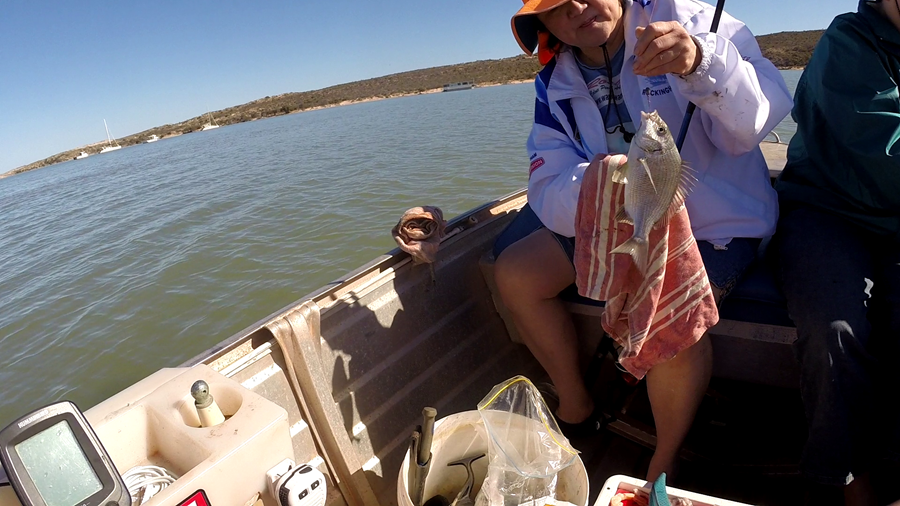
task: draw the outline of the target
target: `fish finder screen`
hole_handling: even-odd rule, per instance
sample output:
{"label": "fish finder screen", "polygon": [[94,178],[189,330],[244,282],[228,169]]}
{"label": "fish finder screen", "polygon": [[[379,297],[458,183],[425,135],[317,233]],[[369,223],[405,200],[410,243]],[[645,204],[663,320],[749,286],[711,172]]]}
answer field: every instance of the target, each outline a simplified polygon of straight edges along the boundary
{"label": "fish finder screen", "polygon": [[72,506],[80,503],[102,489],[102,485],[81,448],[72,430],[66,421],[61,421],[15,446],[15,450],[47,506]]}

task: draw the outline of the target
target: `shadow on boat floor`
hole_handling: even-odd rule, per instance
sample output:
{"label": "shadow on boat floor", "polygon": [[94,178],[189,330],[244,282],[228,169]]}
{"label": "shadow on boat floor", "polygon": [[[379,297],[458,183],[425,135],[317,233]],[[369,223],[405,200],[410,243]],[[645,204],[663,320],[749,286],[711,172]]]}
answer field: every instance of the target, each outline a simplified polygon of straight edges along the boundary
{"label": "shadow on boat floor", "polygon": [[[807,432],[798,390],[762,386],[714,378],[684,446],[676,475],[669,478],[669,485],[698,493],[751,504],[804,504],[805,487],[797,467]],[[645,382],[629,386],[610,358],[606,358],[589,373],[595,400],[613,420],[600,435],[572,443],[579,450],[591,480],[589,505],[593,503],[607,478],[619,474],[640,478],[645,476],[655,442],[655,434]],[[554,396],[545,392],[550,408],[555,409]]]}

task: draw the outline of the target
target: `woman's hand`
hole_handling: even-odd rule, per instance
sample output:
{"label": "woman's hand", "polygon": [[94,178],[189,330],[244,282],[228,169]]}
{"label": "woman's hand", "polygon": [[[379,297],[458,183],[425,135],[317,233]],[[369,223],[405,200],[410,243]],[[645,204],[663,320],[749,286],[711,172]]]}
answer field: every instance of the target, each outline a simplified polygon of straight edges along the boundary
{"label": "woman's hand", "polygon": [[638,27],[635,32],[637,39],[634,51],[636,57],[633,70],[636,75],[655,76],[670,73],[680,75],[686,75],[694,72],[702,59],[702,50],[681,24],[676,21],[651,23],[646,27]]}
{"label": "woman's hand", "polygon": [[606,167],[611,174],[611,178],[614,183],[625,184],[625,174],[621,167],[627,162],[627,156],[624,154],[601,154],[596,155],[589,165],[586,171],[594,170],[599,171]]}
{"label": "woman's hand", "polygon": [[610,154],[600,153],[596,155],[590,163],[587,170],[599,170],[603,162],[611,156]]}

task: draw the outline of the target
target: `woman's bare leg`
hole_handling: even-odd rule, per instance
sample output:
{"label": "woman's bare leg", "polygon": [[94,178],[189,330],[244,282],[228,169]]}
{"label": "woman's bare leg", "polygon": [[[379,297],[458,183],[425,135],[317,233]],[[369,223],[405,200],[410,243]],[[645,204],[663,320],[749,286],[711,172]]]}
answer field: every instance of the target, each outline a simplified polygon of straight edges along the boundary
{"label": "woman's bare leg", "polygon": [[655,480],[663,471],[671,476],[681,446],[690,428],[697,410],[705,394],[712,373],[712,347],[708,336],[704,336],[694,345],[680,352],[677,356],[666,362],[653,367],[647,374],[647,387],[655,424],[657,436],[656,449],[649,466],[647,480]]}
{"label": "woman's bare leg", "polygon": [[[575,270],[549,229],[542,229],[504,249],[495,265],[495,278],[504,303],[510,311],[525,343],[550,376],[559,393],[560,403],[556,415],[565,422],[579,423],[593,412],[593,401],[586,387],[579,367],[577,338],[571,316],[556,295],[575,281]],[[657,447],[648,470],[648,479],[655,479],[662,472],[672,472],[677,455],[707,388],[712,371],[712,350],[709,338],[705,337],[667,362],[654,367],[647,375],[648,392],[657,428]]]}
{"label": "woman's bare leg", "polygon": [[[647,480],[655,480],[663,471],[671,476],[681,446],[690,428],[710,381],[713,363],[712,347],[710,339],[706,333],[699,341],[667,362],[655,366],[647,375],[647,387],[657,434],[657,445],[648,470]],[[718,306],[722,298],[722,291],[712,285],[713,296]]]}
{"label": "woman's bare leg", "polygon": [[578,358],[578,342],[572,318],[558,297],[558,293],[575,281],[575,269],[556,239],[548,229],[541,229],[518,241],[503,251],[495,263],[495,279],[504,303],[511,312],[516,325],[527,346],[549,375],[558,392],[559,404],[556,415],[564,422],[578,423],[586,419],[593,410],[593,401],[585,386]]}

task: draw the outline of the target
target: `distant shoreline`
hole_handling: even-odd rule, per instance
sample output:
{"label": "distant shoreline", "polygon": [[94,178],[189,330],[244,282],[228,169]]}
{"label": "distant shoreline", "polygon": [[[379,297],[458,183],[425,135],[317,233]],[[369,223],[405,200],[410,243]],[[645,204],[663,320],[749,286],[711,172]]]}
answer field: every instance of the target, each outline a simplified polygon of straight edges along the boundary
{"label": "distant shoreline", "polygon": [[[473,66],[484,63],[494,72],[510,75],[534,75],[530,66],[537,64],[536,59],[524,56],[511,58],[414,71],[340,85],[308,92],[295,92],[257,100],[241,105],[214,112],[221,126],[292,114],[376,101],[443,92],[443,88],[434,86],[435,82],[452,82],[465,79],[454,79],[442,73],[439,77],[429,76],[432,86],[422,87],[414,91],[401,91],[355,99],[351,98],[309,107],[302,107],[303,102],[320,100],[324,97],[338,95],[330,100],[339,99],[342,89],[344,95],[349,94],[394,89],[398,87],[396,81],[380,85],[386,80],[400,76],[413,82],[407,89],[411,88],[416,84],[414,80],[418,74],[454,67],[465,67],[460,72],[472,73],[477,71]],[[162,140],[199,131],[202,124],[207,121],[205,115],[175,124],[152,128],[117,140],[124,148],[140,144],[151,135],[157,135]],[[68,150],[0,174],[0,179],[73,160],[83,150],[93,156],[100,153],[90,152],[106,141],[100,141]],[[481,88],[513,84],[533,83],[534,77],[523,79],[516,78],[504,81],[498,81],[487,78],[479,79],[486,84],[477,84],[475,88]],[[805,66],[781,66],[778,70],[803,70]],[[290,99],[294,99],[294,106],[279,105]],[[507,67],[496,68],[501,64],[511,65]],[[525,70],[520,69],[524,64]]]}
{"label": "distant shoreline", "polygon": [[[337,103],[311,107],[290,112],[289,115],[349,105],[420,95],[439,93],[444,92],[442,87],[415,92],[397,93],[386,96],[377,96],[358,99],[346,100]],[[29,168],[22,170],[26,165],[5,173],[0,174],[0,179],[70,161],[71,159],[67,158],[62,160],[37,167]],[[508,82],[496,83],[477,84],[474,88],[485,88],[505,85],[531,83],[533,79],[526,80],[513,80]],[[106,141],[100,141],[75,148],[66,152],[75,152],[102,145]],[[172,134],[159,136],[159,140],[173,138],[195,132],[191,132]],[[240,122],[241,123],[255,121],[262,119],[267,119],[271,117],[265,117],[261,118],[256,118]],[[131,144],[123,147],[129,147],[135,144]]]}
{"label": "distant shoreline", "polygon": [[[443,92],[443,88],[434,88],[419,92],[398,93],[382,97],[369,97],[360,99],[346,100],[339,103],[311,107],[311,108],[294,111],[288,114],[295,114],[313,111],[348,105],[378,101],[419,95],[423,95]],[[534,80],[517,80],[501,83],[492,83],[475,85],[473,88],[485,88],[505,85],[531,83]]]}

